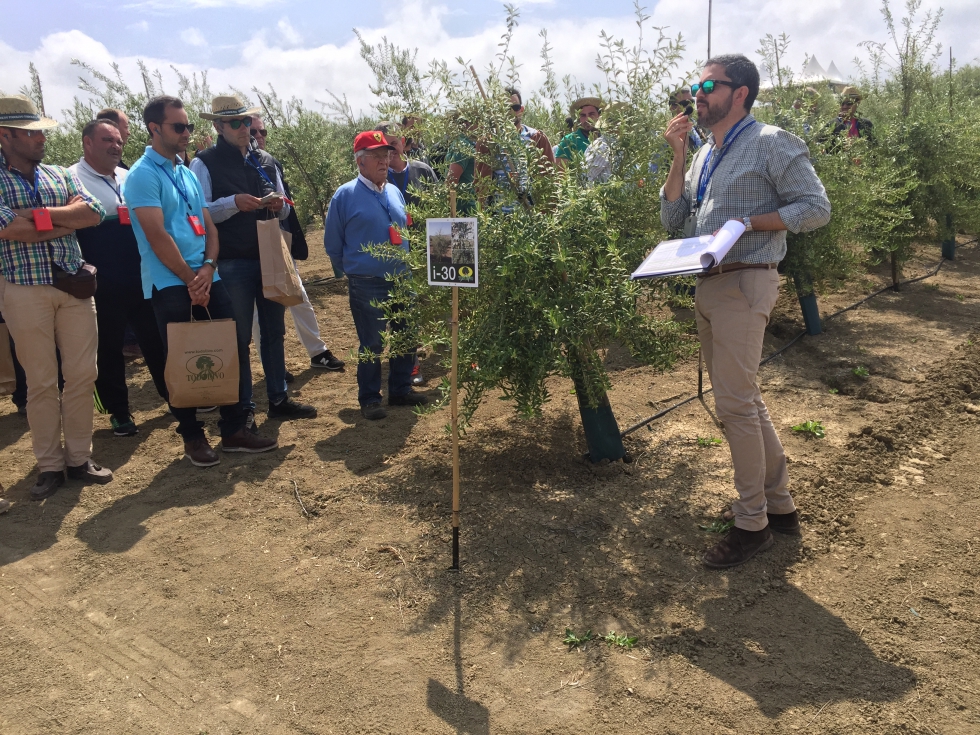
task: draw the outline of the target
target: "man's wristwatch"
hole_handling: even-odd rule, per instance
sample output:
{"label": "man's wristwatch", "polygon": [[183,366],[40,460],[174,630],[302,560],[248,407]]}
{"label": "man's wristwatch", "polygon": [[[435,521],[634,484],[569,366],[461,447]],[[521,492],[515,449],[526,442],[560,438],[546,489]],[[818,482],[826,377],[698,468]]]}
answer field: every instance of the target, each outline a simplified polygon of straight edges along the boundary
{"label": "man's wristwatch", "polygon": [[210,259],[205,259],[202,264],[203,265],[207,265],[211,266],[214,271],[217,271],[217,265],[215,260],[208,258]]}
{"label": "man's wristwatch", "polygon": [[750,217],[743,217],[742,221],[745,227],[745,232],[752,232],[753,229]]}

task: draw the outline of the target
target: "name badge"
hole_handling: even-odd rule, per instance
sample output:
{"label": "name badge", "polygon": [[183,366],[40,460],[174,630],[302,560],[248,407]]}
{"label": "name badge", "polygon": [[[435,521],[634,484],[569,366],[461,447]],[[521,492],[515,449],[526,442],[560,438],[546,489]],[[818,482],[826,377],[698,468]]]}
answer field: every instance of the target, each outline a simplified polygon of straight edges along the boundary
{"label": "name badge", "polygon": [[697,224],[697,219],[696,214],[691,214],[685,221],[683,229],[684,238],[691,238],[695,236]]}
{"label": "name badge", "polygon": [[131,220],[129,212],[127,206],[120,205],[117,209],[117,211],[120,223],[124,225],[131,225]]}
{"label": "name badge", "polygon": [[200,221],[199,217],[195,215],[188,215],[188,220],[193,230],[196,235],[202,236],[206,234],[206,229]]}
{"label": "name badge", "polygon": [[45,208],[36,208],[32,210],[33,214],[33,219],[35,227],[38,232],[50,231],[54,229],[49,211]]}
{"label": "name badge", "polygon": [[411,215],[406,212],[406,223],[409,228],[413,225],[413,221]]}
{"label": "name badge", "polygon": [[399,245],[403,243],[402,237],[400,235],[394,225],[389,225],[389,234],[390,242],[395,245]]}

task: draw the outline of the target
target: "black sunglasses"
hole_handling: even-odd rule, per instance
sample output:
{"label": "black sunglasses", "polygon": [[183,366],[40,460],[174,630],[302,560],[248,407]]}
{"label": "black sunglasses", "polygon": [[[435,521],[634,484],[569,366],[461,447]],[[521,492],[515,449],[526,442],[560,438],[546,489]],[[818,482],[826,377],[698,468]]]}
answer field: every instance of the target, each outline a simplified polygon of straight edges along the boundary
{"label": "black sunglasses", "polygon": [[520,111],[523,106],[522,104],[517,103],[509,105],[514,112],[516,112]]}
{"label": "black sunglasses", "polygon": [[172,126],[176,134],[180,135],[186,131],[192,133],[193,133],[195,128],[195,124],[173,123],[161,123],[161,125],[168,125]]}
{"label": "black sunglasses", "polygon": [[730,81],[722,80],[707,80],[702,83],[695,83],[691,85],[691,89],[692,95],[696,95],[700,91],[707,95],[712,93],[716,89],[716,85],[723,85],[735,89],[746,85],[741,85]]}
{"label": "black sunglasses", "polygon": [[252,136],[260,135],[263,137],[267,137],[267,129],[251,129],[250,132]]}

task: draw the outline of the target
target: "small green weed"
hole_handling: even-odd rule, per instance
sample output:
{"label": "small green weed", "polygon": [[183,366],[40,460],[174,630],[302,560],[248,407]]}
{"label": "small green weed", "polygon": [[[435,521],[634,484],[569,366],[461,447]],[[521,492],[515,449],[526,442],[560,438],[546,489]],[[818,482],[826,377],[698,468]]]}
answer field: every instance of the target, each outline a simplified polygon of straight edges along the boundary
{"label": "small green weed", "polygon": [[713,437],[697,437],[697,445],[700,447],[705,447],[718,446],[722,444],[722,439]]}
{"label": "small green weed", "polygon": [[713,533],[720,534],[727,533],[734,525],[734,519],[726,521],[720,518],[707,525],[699,524],[699,529]]}
{"label": "small green weed", "polygon": [[964,302],[965,300],[965,296],[961,294],[955,294],[955,298],[960,302]]}
{"label": "small green weed", "polygon": [[830,394],[835,395],[839,394],[839,389],[835,388],[829,388],[828,391]]}
{"label": "small green weed", "polygon": [[612,631],[601,637],[607,644],[610,647],[614,645],[628,650],[633,648],[638,640],[638,636],[633,636],[619,635]]}
{"label": "small green weed", "polygon": [[863,379],[869,377],[870,374],[867,368],[863,366],[858,366],[851,371],[855,376]]}
{"label": "small green weed", "polygon": [[817,421],[809,420],[792,427],[792,431],[817,438],[825,438],[825,429],[821,422]]}
{"label": "small green weed", "polygon": [[594,635],[591,630],[587,630],[585,634],[581,636],[576,635],[571,629],[566,628],[563,643],[568,646],[570,650],[583,646],[590,641],[594,639]]}
{"label": "small green weed", "polygon": [[939,286],[938,284],[927,284],[923,287],[927,290],[932,291],[938,291],[940,287]]}

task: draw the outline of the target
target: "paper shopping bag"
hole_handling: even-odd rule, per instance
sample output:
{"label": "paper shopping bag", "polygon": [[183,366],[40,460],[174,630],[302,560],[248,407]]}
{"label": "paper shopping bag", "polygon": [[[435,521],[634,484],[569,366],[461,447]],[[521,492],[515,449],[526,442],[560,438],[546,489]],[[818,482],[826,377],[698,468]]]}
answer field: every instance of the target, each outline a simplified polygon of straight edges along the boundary
{"label": "paper shopping bag", "polygon": [[298,305],[303,302],[303,293],[301,284],[290,254],[291,233],[283,231],[280,227],[277,219],[257,221],[263,292],[264,297],[287,307]]}
{"label": "paper shopping bag", "polygon": [[16,379],[12,355],[10,347],[9,333],[6,323],[0,323],[0,395],[6,395],[11,394],[15,391],[16,385]]}
{"label": "paper shopping bag", "polygon": [[180,408],[236,404],[239,400],[239,367],[235,321],[232,319],[174,322],[167,324],[168,351],[165,369],[165,380],[169,393],[169,401],[172,406]]}

